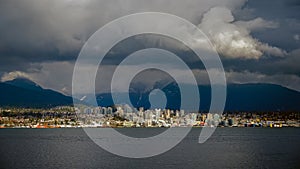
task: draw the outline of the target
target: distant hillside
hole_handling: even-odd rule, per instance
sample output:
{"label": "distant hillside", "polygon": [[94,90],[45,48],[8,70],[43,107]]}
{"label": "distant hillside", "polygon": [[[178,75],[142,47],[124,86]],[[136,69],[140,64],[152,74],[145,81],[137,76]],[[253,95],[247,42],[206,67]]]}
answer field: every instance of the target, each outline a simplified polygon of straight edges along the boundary
{"label": "distant hillside", "polygon": [[[296,91],[278,85],[270,84],[228,84],[227,89],[227,98],[226,102],[225,111],[300,111],[300,93]],[[167,101],[167,108],[174,109],[178,109],[180,106],[180,96],[179,89],[177,85],[172,83],[160,89],[166,93]],[[142,107],[149,108],[150,104],[148,98],[148,96],[151,90],[140,89],[142,90],[130,90],[130,97],[132,104],[136,107]],[[202,85],[198,86],[200,93],[200,109],[205,111],[209,110],[211,94],[211,87],[208,85]],[[104,106],[108,106],[113,104],[111,95],[108,93],[102,93],[97,96],[98,104]],[[122,100],[124,100],[127,93],[118,93],[118,103],[122,103]],[[189,100],[187,101],[191,102],[194,100]]]}
{"label": "distant hillside", "polygon": [[226,110],[253,110],[258,111],[262,110],[271,111],[300,111],[300,92],[295,91],[278,85],[270,84],[232,84],[228,86],[228,90],[226,106]]}
{"label": "distant hillside", "polygon": [[[300,93],[278,85],[268,84],[229,84],[227,87],[227,97],[225,110],[228,111],[300,111]],[[55,91],[43,88],[30,80],[20,78],[11,81],[0,83],[0,106],[37,107],[50,107],[62,105],[73,105],[72,97],[67,96]],[[145,88],[141,85],[133,86],[129,93],[131,102],[136,107],[150,108],[150,104],[148,96],[152,89]],[[156,86],[153,88],[159,88],[166,93],[167,101],[167,108],[174,109],[179,109],[181,100],[180,91],[176,83],[171,83],[165,86]],[[207,84],[198,86],[200,93],[200,110],[206,111],[209,109],[210,103],[211,87]],[[102,93],[97,95],[97,101],[100,106],[111,106],[114,104],[110,93]],[[124,103],[127,93],[117,93],[118,97],[117,104]],[[88,102],[89,97],[89,96],[83,101]],[[193,102],[193,100],[186,100],[189,102]],[[184,85],[189,88],[188,84]]]}
{"label": "distant hillside", "polygon": [[22,78],[18,78],[10,81],[6,81],[5,84],[7,84],[17,87],[30,90],[36,91],[40,91],[44,90],[44,89],[34,82],[28,79]]}
{"label": "distant hillside", "polygon": [[52,91],[54,90],[44,89],[35,83],[27,79],[20,78],[11,81],[3,82],[5,83],[0,83],[0,106],[5,106],[28,107],[52,107],[62,105],[71,105],[72,103],[72,98],[64,95],[58,92]]}

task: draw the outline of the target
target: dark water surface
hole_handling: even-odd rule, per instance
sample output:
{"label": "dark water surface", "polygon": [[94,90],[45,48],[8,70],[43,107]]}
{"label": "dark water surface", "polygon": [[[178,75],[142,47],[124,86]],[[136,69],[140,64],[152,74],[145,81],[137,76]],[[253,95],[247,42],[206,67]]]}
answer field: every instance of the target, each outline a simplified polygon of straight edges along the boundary
{"label": "dark water surface", "polygon": [[[221,169],[226,168],[246,169],[257,168],[300,169],[300,128],[218,128],[211,138],[203,144],[197,144],[198,138],[201,128],[194,128],[186,138],[178,145],[171,150],[163,154],[154,157],[143,159],[132,159],[120,157],[109,153],[103,150],[92,142],[86,135],[82,129],[0,129],[0,168],[82,168],[111,168],[116,169],[120,168],[139,169],[149,168],[154,169],[162,169],[207,168]],[[138,135],[141,137],[146,137],[160,132],[164,129],[154,128],[129,128],[127,129],[118,129],[123,133],[127,133],[127,135]]]}

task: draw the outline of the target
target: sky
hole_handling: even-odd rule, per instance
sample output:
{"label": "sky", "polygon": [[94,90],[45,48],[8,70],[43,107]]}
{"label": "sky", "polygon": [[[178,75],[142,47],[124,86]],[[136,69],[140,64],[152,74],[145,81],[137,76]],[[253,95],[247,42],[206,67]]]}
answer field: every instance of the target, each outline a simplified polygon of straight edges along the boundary
{"label": "sky", "polygon": [[[75,62],[82,47],[92,34],[106,24],[122,16],[139,12],[161,12],[173,14],[188,20],[199,28],[206,34],[221,57],[228,83],[269,83],[276,84],[300,91],[300,2],[296,0],[221,0],[135,0],[29,0],[25,1],[7,0],[0,0],[0,75],[1,81],[5,81],[20,77],[28,78],[45,88],[49,88],[70,95],[72,90],[72,75]],[[117,64],[118,58],[137,50],[148,47],[155,47],[173,50],[177,53],[187,57],[186,61],[190,64],[199,84],[204,84],[208,83],[206,72],[200,62],[194,62],[191,52],[181,44],[170,38],[153,35],[131,37],[112,49],[107,60],[103,65],[99,76],[99,81],[110,77]],[[182,70],[174,68],[174,72],[184,78]],[[103,92],[107,90],[107,83],[97,89]],[[148,20],[144,24],[152,24]],[[180,29],[180,27],[173,27],[172,29]]]}

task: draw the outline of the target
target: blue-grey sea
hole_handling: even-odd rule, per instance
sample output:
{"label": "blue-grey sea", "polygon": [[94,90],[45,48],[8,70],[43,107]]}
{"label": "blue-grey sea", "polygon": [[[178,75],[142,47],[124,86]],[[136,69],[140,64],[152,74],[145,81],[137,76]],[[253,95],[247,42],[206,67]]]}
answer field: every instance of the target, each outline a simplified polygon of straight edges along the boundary
{"label": "blue-grey sea", "polygon": [[[89,138],[82,129],[0,129],[0,168],[37,168],[41,169],[46,168],[65,168],[69,169],[80,168],[127,169],[198,169],[202,168],[209,169],[262,169],[266,168],[275,169],[300,169],[300,128],[218,128],[209,140],[202,144],[198,144],[198,138],[201,128],[193,128],[187,137],[179,144],[169,151],[163,154],[149,158],[141,159],[133,159],[116,156],[100,148],[92,141]],[[147,137],[161,132],[165,129],[157,128],[124,128],[117,130],[128,135],[139,137]]]}

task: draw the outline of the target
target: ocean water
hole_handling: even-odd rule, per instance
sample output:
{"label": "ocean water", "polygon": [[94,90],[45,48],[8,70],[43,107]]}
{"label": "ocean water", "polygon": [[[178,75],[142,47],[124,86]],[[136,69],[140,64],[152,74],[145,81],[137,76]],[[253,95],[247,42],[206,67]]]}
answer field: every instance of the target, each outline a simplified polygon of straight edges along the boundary
{"label": "ocean water", "polygon": [[[211,138],[206,142],[202,144],[197,143],[201,128],[193,128],[187,137],[179,144],[169,151],[160,155],[143,159],[133,159],[116,156],[100,148],[92,141],[89,138],[82,129],[0,129],[0,168],[37,168],[41,169],[46,168],[88,168],[123,169],[127,168],[132,169],[186,169],[194,169],[207,168],[220,169],[224,168],[249,169],[271,168],[286,169],[300,169],[300,128],[218,128]],[[117,130],[128,135],[139,137],[147,137],[161,132],[165,129],[157,128],[124,128]]]}

